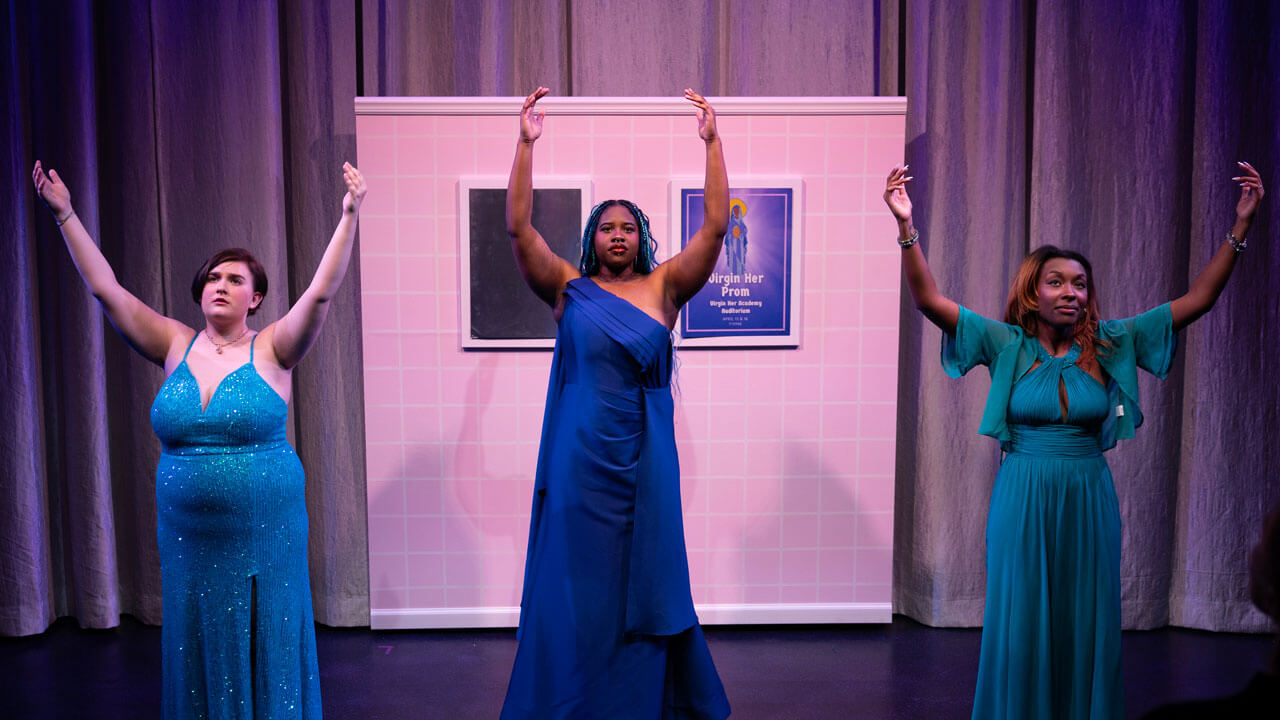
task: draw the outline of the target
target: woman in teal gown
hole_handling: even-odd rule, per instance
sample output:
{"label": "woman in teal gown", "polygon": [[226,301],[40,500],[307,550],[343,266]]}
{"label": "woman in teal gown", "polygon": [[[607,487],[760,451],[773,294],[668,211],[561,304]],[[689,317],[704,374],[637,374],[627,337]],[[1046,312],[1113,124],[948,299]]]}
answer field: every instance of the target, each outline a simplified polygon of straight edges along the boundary
{"label": "woman in teal gown", "polygon": [[534,103],[548,92],[541,87],[526,99],[521,114],[521,131],[507,193],[507,222],[517,263],[528,285],[553,309],[558,326],[535,483],[516,656],[501,718],[719,719],[729,716],[728,702],[693,609],[684,544],[670,382],[672,357],[671,332],[681,306],[704,285],[719,255],[728,221],[727,178],[713,110],[703,97],[687,89],[685,95],[697,108],[699,134],[706,146],[705,221],[683,251],[655,268],[653,243],[644,213],[628,201],[607,201],[594,208],[584,232],[582,261],[576,269],[552,252],[532,225],[532,145],[541,134],[543,116]]}
{"label": "woman in teal gown", "polygon": [[190,290],[206,321],[199,331],[156,312],[125,290],[72,208],[69,190],[52,170],[46,175],[38,161],[32,173],[36,189],[53,213],[77,269],[120,334],[144,357],[165,368],[167,376],[151,410],[152,425],[163,446],[156,478],[157,522],[164,616],[162,627],[162,716],[167,719],[319,719],[321,710],[307,555],[307,523],[302,465],[285,437],[292,369],[314,343],[348,264],[366,183],[356,168],[344,163],[346,191],[341,218],[311,284],[285,316],[255,333],[246,324],[265,296],[268,278],[250,252],[236,248],[219,251],[197,271]]}
{"label": "woman in teal gown", "polygon": [[1003,323],[982,317],[942,295],[936,288],[913,225],[905,165],[889,173],[884,196],[899,225],[904,272],[914,303],[927,318],[943,330],[942,365],[955,378],[980,364],[988,367],[992,381],[979,432],[998,439],[1005,454],[992,491],[987,526],[987,590],[977,688],[972,715],[975,720],[997,718],[1123,718],[1124,708],[1120,655],[1120,515],[1112,477],[1102,453],[1143,423],[1138,394],[1137,367],[1164,378],[1174,358],[1175,333],[1211,308],[1230,275],[1263,192],[1260,176],[1250,165],[1241,162],[1241,195],[1232,232],[1184,296],[1128,320],[1100,321],[1092,269],[1083,255],[1047,245],[1027,255],[1012,283]]}

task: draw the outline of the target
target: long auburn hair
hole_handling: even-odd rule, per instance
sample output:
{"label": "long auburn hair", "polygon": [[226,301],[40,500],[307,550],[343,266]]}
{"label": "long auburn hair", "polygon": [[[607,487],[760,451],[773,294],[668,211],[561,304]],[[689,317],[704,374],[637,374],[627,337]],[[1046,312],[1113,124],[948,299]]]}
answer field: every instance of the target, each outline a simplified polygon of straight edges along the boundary
{"label": "long auburn hair", "polygon": [[1024,258],[1011,284],[1005,311],[1005,323],[1020,326],[1028,336],[1037,336],[1039,326],[1038,285],[1043,268],[1049,260],[1060,258],[1078,262],[1084,269],[1086,277],[1087,297],[1083,313],[1072,330],[1072,340],[1081,347],[1080,361],[1082,366],[1088,366],[1094,362],[1100,350],[1105,355],[1109,350],[1109,344],[1099,339],[1097,335],[1100,319],[1100,312],[1091,264],[1082,254],[1050,245],[1045,245],[1034,250]]}

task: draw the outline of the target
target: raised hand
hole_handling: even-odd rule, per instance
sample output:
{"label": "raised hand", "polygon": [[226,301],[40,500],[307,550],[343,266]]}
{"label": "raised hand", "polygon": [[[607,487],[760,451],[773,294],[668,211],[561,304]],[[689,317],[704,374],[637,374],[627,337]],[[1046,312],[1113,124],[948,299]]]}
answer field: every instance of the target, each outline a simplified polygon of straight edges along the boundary
{"label": "raised hand", "polygon": [[912,204],[906,189],[906,184],[914,178],[905,174],[910,166],[902,165],[893,168],[888,175],[886,182],[886,188],[883,196],[886,203],[896,218],[900,221],[910,221],[912,213]]}
{"label": "raised hand", "polygon": [[1173,330],[1178,331],[1206,313],[1213,307],[1223,290],[1241,253],[1246,248],[1246,237],[1260,202],[1265,193],[1260,174],[1247,162],[1237,162],[1242,174],[1232,178],[1241,186],[1241,192],[1236,209],[1237,215],[1226,241],[1221,243],[1208,264],[1196,277],[1186,293],[1170,302],[1170,308]]}
{"label": "raised hand", "polygon": [[1231,178],[1241,186],[1241,195],[1237,205],[1237,215],[1238,219],[1251,220],[1256,211],[1265,192],[1260,175],[1249,163],[1245,162],[1236,163],[1243,169],[1243,175]]}
{"label": "raised hand", "polygon": [[73,213],[69,189],[61,180],[56,171],[52,170],[46,175],[41,163],[38,159],[34,166],[32,176],[36,191],[54,215],[57,222],[61,225],[67,221]]}
{"label": "raised hand", "polygon": [[531,143],[537,140],[542,133],[545,111],[535,107],[537,101],[549,93],[549,88],[539,86],[536,90],[527,97],[521,109],[520,140],[524,142]]}
{"label": "raised hand", "polygon": [[353,214],[358,213],[367,191],[367,187],[363,177],[356,167],[345,161],[343,167],[343,177],[347,188],[347,192],[343,200],[343,207],[344,213]]}
{"label": "raised hand", "polygon": [[686,88],[683,96],[695,105],[698,124],[698,135],[706,142],[710,142],[718,137],[718,133],[714,110],[705,98],[690,88]]}

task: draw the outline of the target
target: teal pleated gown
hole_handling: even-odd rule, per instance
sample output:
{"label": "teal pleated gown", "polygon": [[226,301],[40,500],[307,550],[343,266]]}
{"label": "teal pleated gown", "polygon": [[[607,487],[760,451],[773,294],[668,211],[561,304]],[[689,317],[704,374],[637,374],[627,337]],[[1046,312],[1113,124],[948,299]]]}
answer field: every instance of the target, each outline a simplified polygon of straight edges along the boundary
{"label": "teal pleated gown", "polygon": [[287,403],[260,376],[253,363],[255,337],[250,346],[250,361],[226,376],[202,411],[200,389],[184,358],[163,385],[151,409],[152,426],[163,445],[156,478],[158,536],[163,594],[162,655],[163,716],[166,720],[213,719],[220,720],[317,719],[322,716],[308,565],[303,466],[286,438]]}
{"label": "teal pleated gown", "polygon": [[[1074,345],[1064,357],[1052,357],[1036,339],[1026,337],[1019,328],[985,319],[963,308],[955,339],[944,338],[943,363],[955,376],[980,363],[991,367],[993,381],[982,432],[1000,438],[1005,454],[992,491],[986,533],[987,585],[980,663],[972,717],[976,719],[1117,719],[1125,717],[1121,667],[1120,586],[1121,521],[1113,478],[1102,452],[1142,421],[1137,405],[1135,365],[1164,376],[1173,360],[1174,344],[1167,304],[1139,317],[1105,323],[1098,335],[1109,343],[1097,357],[1110,377],[1106,387],[1075,364],[1081,349]],[[1118,419],[1129,421],[1117,431]]]}
{"label": "teal pleated gown", "polygon": [[568,285],[553,358],[535,485],[515,662],[501,716],[505,720],[529,719],[548,720],[718,720],[729,715],[729,706],[692,605],[683,533],[670,378],[672,350],[668,329],[631,304],[606,291],[589,278],[577,278]]}

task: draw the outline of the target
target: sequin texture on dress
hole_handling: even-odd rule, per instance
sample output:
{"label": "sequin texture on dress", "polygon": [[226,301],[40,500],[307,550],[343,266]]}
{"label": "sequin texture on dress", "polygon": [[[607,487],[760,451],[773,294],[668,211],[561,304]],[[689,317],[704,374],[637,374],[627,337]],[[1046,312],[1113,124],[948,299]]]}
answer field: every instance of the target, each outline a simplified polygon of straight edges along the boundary
{"label": "sequin texture on dress", "polygon": [[216,388],[206,408],[202,409],[200,389],[184,358],[159,391],[151,410],[152,425],[163,447],[155,479],[163,598],[162,655],[163,717],[175,719],[321,718],[321,709],[307,553],[307,522],[302,465],[286,438],[287,403],[263,379],[253,364],[253,340],[249,362],[228,374]]}

